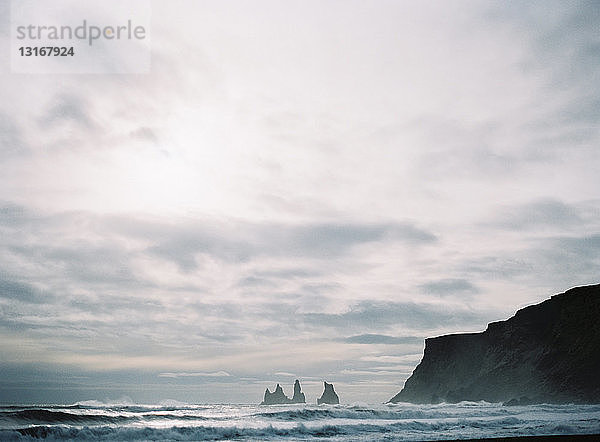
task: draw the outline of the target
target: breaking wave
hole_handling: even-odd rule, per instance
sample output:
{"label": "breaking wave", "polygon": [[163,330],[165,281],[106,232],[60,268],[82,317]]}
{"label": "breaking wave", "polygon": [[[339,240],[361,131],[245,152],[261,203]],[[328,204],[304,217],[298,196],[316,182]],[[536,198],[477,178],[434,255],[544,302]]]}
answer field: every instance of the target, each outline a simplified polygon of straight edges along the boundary
{"label": "breaking wave", "polygon": [[[294,410],[272,411],[261,413],[258,415],[269,418],[280,420],[299,420],[303,421],[307,420],[324,419],[358,419],[363,420],[368,419],[395,420],[418,419],[428,419],[456,417],[456,412],[440,410],[406,409],[398,409],[394,406],[384,409],[379,409],[362,406],[355,406],[351,407],[313,408],[306,408]],[[470,417],[493,416],[501,416],[511,414],[508,410],[501,408],[490,410],[469,410]]]}
{"label": "breaking wave", "polygon": [[199,405],[177,404],[141,405],[126,404],[112,405],[80,403],[68,406],[0,407],[0,440],[17,441],[40,440],[193,440],[333,440],[337,441],[420,440],[475,438],[534,435],[600,434],[600,406],[560,406],[548,405],[513,407],[504,407],[499,404],[473,403],[429,405],[418,406],[407,404],[381,405],[369,406],[365,404],[329,406],[300,405],[265,407],[249,405]]}
{"label": "breaking wave", "polygon": [[[222,427],[209,426],[160,428],[146,427],[141,428],[131,427],[112,427],[108,426],[75,428],[39,426],[7,431],[0,431],[0,439],[20,441],[39,439],[62,440],[179,440],[183,441],[194,440],[260,439],[267,440],[286,438],[328,438],[345,435],[349,441],[360,435],[362,440],[378,440],[394,434],[402,435],[408,439],[415,438],[434,438],[441,435],[450,435],[458,428],[462,434],[482,435],[480,429],[491,428],[518,428],[522,421],[511,417],[497,422],[472,422],[470,425],[466,422],[447,423],[405,422],[386,425],[357,424],[351,425],[330,425],[308,426],[300,424],[290,428],[279,428],[271,426],[262,428]],[[568,426],[556,426],[541,434],[575,434],[575,429]],[[518,431],[513,431],[511,435],[522,435],[531,434],[531,428],[525,428]]]}
{"label": "breaking wave", "polygon": [[60,411],[52,411],[45,409],[29,409],[20,411],[1,413],[0,418],[4,421],[9,419],[18,422],[29,422],[39,424],[72,424],[111,423],[121,423],[128,418],[122,416],[116,419],[110,416],[105,415],[85,414],[76,414]]}

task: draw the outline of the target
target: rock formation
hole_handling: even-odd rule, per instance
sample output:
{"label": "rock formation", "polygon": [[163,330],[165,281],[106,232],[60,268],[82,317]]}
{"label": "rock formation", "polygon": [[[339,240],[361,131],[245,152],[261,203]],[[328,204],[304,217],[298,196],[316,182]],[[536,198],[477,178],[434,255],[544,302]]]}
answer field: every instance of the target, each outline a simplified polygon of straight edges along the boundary
{"label": "rock formation", "polygon": [[301,387],[299,381],[300,380],[295,380],[294,387],[294,391],[293,396],[291,400],[291,403],[306,403],[305,396],[303,392],[301,391]]}
{"label": "rock formation", "polygon": [[271,393],[268,388],[266,389],[263,400],[260,405],[288,404],[292,401],[285,395],[281,386],[277,383],[276,389]]}
{"label": "rock formation", "polygon": [[279,383],[271,394],[268,388],[266,389],[263,400],[260,405],[290,404],[301,403],[305,403],[305,396],[301,389],[299,380],[296,380],[294,384],[294,394],[292,399],[288,398],[284,393],[282,388]]}
{"label": "rock formation", "polygon": [[475,401],[504,402],[508,405],[534,403],[600,403],[600,284],[575,288],[554,296],[544,302],[521,309],[509,320],[490,323],[484,332],[449,335],[426,339],[423,359],[406,382],[402,391],[392,398],[389,402],[431,403],[442,402]]}
{"label": "rock formation", "polygon": [[317,399],[317,404],[339,404],[339,398],[334,389],[333,384],[330,384],[324,381],[324,391],[321,397]]}

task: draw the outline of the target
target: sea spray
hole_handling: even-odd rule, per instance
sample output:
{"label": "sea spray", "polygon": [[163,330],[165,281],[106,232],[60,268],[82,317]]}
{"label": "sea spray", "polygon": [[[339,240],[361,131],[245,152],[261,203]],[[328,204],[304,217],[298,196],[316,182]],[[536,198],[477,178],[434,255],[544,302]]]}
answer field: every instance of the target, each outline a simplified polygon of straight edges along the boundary
{"label": "sea spray", "polygon": [[132,404],[103,404],[95,401],[62,406],[54,405],[17,406],[0,407],[0,440],[34,440],[42,438],[53,440],[225,440],[303,440],[376,441],[384,439],[423,440],[559,434],[600,434],[600,405],[537,405],[509,407],[482,402],[465,402],[457,404],[417,405],[410,404],[348,405],[323,406],[309,405],[260,406],[254,405],[199,405],[165,402],[156,405]]}

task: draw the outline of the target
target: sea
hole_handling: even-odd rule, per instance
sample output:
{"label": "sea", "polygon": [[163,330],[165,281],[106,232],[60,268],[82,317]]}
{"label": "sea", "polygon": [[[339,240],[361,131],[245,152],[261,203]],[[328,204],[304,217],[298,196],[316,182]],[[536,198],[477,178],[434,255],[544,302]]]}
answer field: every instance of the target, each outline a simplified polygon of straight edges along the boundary
{"label": "sea", "polygon": [[266,441],[270,440],[333,441],[437,440],[539,435],[600,434],[600,405],[548,405],[510,406],[481,402],[469,402],[429,405],[397,404],[297,405],[266,406],[222,404],[218,405],[186,404],[170,401],[152,405],[126,404],[110,404],[89,401],[68,405],[0,406],[0,441],[51,440],[135,441],[158,440],[165,441],[211,440]]}

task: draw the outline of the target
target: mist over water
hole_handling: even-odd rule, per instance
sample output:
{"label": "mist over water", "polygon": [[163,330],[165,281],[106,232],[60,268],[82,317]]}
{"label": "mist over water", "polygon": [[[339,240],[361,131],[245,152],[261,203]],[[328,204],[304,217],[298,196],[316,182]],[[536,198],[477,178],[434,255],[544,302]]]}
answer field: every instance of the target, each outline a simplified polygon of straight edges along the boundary
{"label": "mist over water", "polygon": [[64,406],[48,405],[14,406],[0,407],[0,440],[66,439],[89,440],[230,440],[323,440],[346,441],[461,439],[511,436],[570,434],[600,434],[600,405],[535,405],[510,407],[482,402],[464,402],[457,404],[418,405],[404,403],[375,405],[358,404],[331,406],[301,405],[268,406],[224,404],[220,405],[202,405],[165,401],[157,405],[105,404],[93,400]]}

